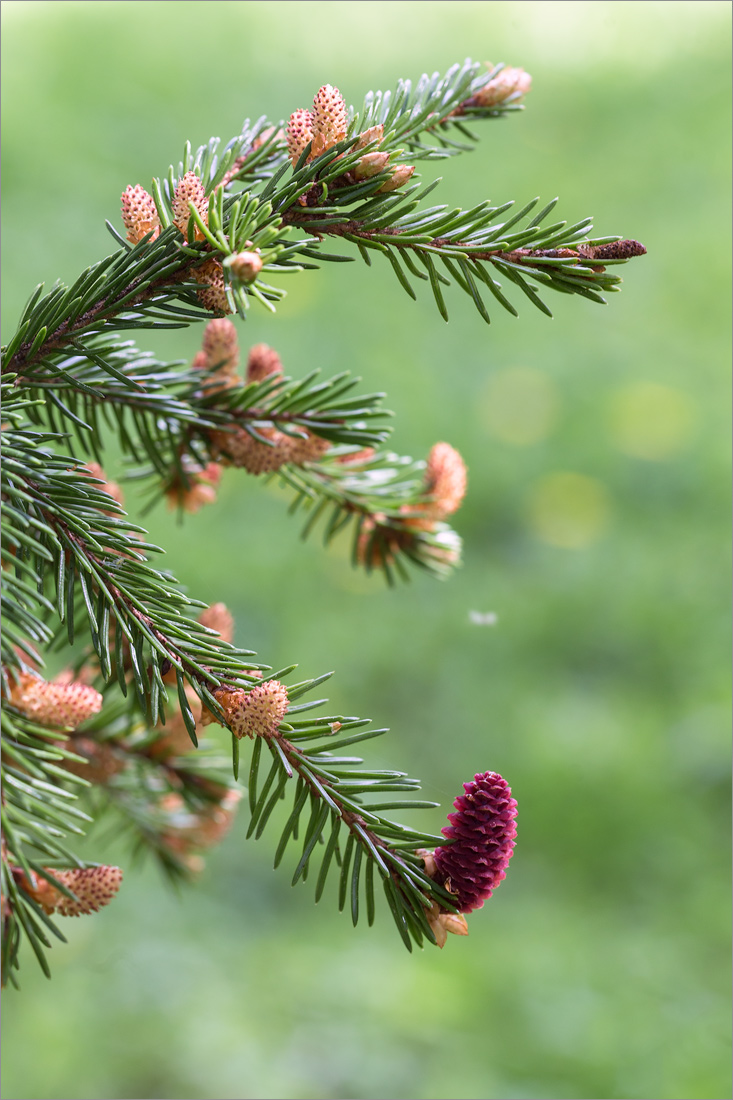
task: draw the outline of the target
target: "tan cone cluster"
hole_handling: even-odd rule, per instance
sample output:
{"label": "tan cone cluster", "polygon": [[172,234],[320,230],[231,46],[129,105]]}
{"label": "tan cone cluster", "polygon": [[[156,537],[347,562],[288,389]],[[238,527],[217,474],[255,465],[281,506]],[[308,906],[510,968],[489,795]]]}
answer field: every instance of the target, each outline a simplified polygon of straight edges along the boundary
{"label": "tan cone cluster", "polygon": [[[194,172],[188,172],[178,181],[172,202],[173,221],[186,240],[191,213],[189,204],[193,204],[203,223],[208,226],[208,203],[202,181]],[[205,287],[197,294],[202,305],[211,312],[219,314],[227,314],[232,312],[226,294],[226,288],[223,265],[219,259],[211,257],[202,264],[194,268],[191,273],[194,280]],[[204,240],[203,232],[194,224],[193,242]]]}
{"label": "tan cone cluster", "polygon": [[222,469],[220,464],[212,462],[200,467],[184,460],[185,478],[181,475],[169,481],[165,494],[170,509],[179,508],[190,514],[195,514],[204,506],[215,502],[217,494],[216,490],[222,475]]}
{"label": "tan cone cluster", "polygon": [[219,259],[209,258],[206,262],[193,269],[192,276],[196,282],[203,284],[204,288],[198,292],[198,297],[202,305],[211,312],[219,314],[227,314],[233,312],[226,295],[226,287],[223,266]]}
{"label": "tan cone cluster", "polygon": [[262,342],[252,347],[249,352],[246,373],[246,383],[259,382],[272,375],[283,373],[283,366],[279,356],[276,351]]}
{"label": "tan cone cluster", "polygon": [[286,143],[293,167],[297,163],[307,146],[313,140],[312,117],[311,110],[300,108],[291,114],[286,131]]}
{"label": "tan cone cluster", "polygon": [[256,439],[243,427],[230,432],[212,432],[209,437],[218,460],[223,464],[245,469],[255,475],[274,472],[287,463],[300,464],[318,460],[330,447],[329,441],[299,427],[298,432],[305,431],[305,435],[294,437],[269,426],[263,427],[254,426],[261,439]]}
{"label": "tan cone cluster", "polygon": [[199,852],[220,842],[229,831],[233,823],[242,795],[241,791],[231,788],[219,787],[216,800],[195,811],[188,808],[180,795],[173,793],[166,795],[161,801],[159,809],[164,820],[160,835],[161,844],[185,865],[190,872],[197,873],[203,869],[204,863]]}
{"label": "tan cone cluster", "polygon": [[123,875],[120,867],[101,865],[96,867],[78,868],[67,870],[44,868],[56,880],[76,895],[76,899],[69,898],[48,881],[39,875],[34,877],[34,881],[30,882],[24,877],[20,879],[19,884],[23,890],[37,901],[47,914],[56,914],[62,916],[77,916],[90,914],[109,904],[119,890]]}
{"label": "tan cone cluster", "polygon": [[[194,746],[185,723],[176,697],[166,716],[166,723],[157,727],[158,737],[150,747],[150,754],[156,759],[164,759],[194,751]],[[233,617],[224,602],[218,602],[203,610],[198,617],[198,622],[219,634],[223,641],[232,644],[235,626]],[[200,698],[192,686],[186,682],[184,689],[185,696],[197,727],[201,725],[204,708]],[[166,684],[175,685],[177,680],[175,668],[171,668],[162,678]]]}
{"label": "tan cone cluster", "polygon": [[[275,736],[288,708],[287,690],[279,681],[268,680],[249,690],[222,688],[215,690],[214,696],[222,709],[229,727],[237,738],[262,736],[268,738]],[[204,711],[203,724],[206,725],[217,720],[210,712]]]}
{"label": "tan cone cluster", "polygon": [[428,506],[431,515],[436,518],[443,519],[457,510],[465,496],[467,484],[467,470],[461,455],[447,443],[441,442],[433,446],[428,457],[425,475],[426,488],[432,498]]}
{"label": "tan cone cluster", "polygon": [[27,718],[43,726],[58,730],[75,729],[102,709],[103,696],[89,685],[78,682],[66,683],[49,682],[30,672],[21,672],[16,674],[10,690],[10,702]]}
{"label": "tan cone cluster", "polygon": [[209,321],[205,327],[200,354],[204,357],[203,362],[195,364],[206,369],[230,376],[235,376],[238,368],[240,355],[236,328],[234,324],[225,318]]}
{"label": "tan cone cluster", "polygon": [[[192,203],[204,224],[208,225],[208,203],[202,181],[194,172],[188,172],[178,181],[172,202],[173,221],[175,225],[186,239],[191,213],[189,203]],[[198,227],[195,227],[193,240],[204,240],[203,235]]]}
{"label": "tan cone cluster", "polygon": [[103,785],[125,768],[125,755],[108,742],[100,742],[84,737],[75,737],[64,743],[63,747],[83,758],[83,761],[75,761],[68,759],[58,762],[67,771],[94,784]]}
{"label": "tan cone cluster", "polygon": [[208,372],[203,383],[203,389],[206,394],[216,393],[241,385],[241,381],[238,371],[240,354],[236,329],[232,322],[222,317],[208,322],[205,328],[201,349],[193,359],[192,368]]}
{"label": "tan cone cluster", "polygon": [[[161,233],[161,225],[154,199],[141,185],[128,186],[122,196],[122,219],[127,231],[127,240],[137,244],[149,231],[154,230],[152,240]],[[172,201],[173,222],[186,240],[191,213],[189,202],[193,204],[203,223],[208,226],[208,202],[202,180],[193,172],[188,172],[178,181]],[[220,260],[210,256],[204,263],[192,270],[191,277],[204,286],[198,293],[199,301],[209,311],[221,315],[233,312],[227,299],[223,265]],[[192,241],[204,241],[204,234],[195,225]]]}
{"label": "tan cone cluster", "polygon": [[338,89],[327,83],[319,89],[314,98],[312,113],[313,144],[312,157],[316,157],[346,138],[347,130],[347,112],[345,102]]}
{"label": "tan cone cluster", "polygon": [[[91,462],[77,467],[78,472],[103,482],[102,486],[96,486],[100,491],[104,492],[112,498],[119,506],[124,506],[124,499],[122,491],[118,483],[108,480],[103,468],[97,462]],[[116,513],[111,512],[104,514],[115,515]]]}
{"label": "tan cone cluster", "polygon": [[310,142],[312,145],[308,161],[317,157],[345,138],[347,131],[347,112],[345,102],[338,89],[327,83],[319,89],[314,98],[312,110],[300,108],[291,114],[287,127],[286,140],[288,151],[294,167]]}
{"label": "tan cone cluster", "polygon": [[[347,137],[348,121],[346,104],[338,89],[327,83],[319,89],[315,96],[312,110],[300,108],[291,114],[287,128],[286,141],[291,163],[295,166],[308,145],[313,143],[306,163],[316,158]],[[359,180],[370,178],[385,170],[389,164],[390,153],[381,151],[373,151],[364,155],[352,170],[353,178]],[[414,166],[400,164],[394,166],[390,178],[378,189],[378,193],[391,191],[403,186],[415,171]],[[361,133],[354,147],[357,151],[383,139],[384,125],[379,124]],[[300,196],[301,205],[306,202],[305,196]]]}
{"label": "tan cone cluster", "polygon": [[231,613],[223,602],[217,602],[202,611],[198,618],[198,622],[209,629],[216,631],[224,642],[232,644],[234,636],[234,620]]}
{"label": "tan cone cluster", "polygon": [[154,199],[146,190],[139,185],[129,185],[121,195],[122,209],[122,219],[127,231],[126,236],[127,240],[134,244],[139,243],[152,229],[153,233],[151,240],[155,240],[160,235],[161,225]]}
{"label": "tan cone cluster", "polygon": [[[197,483],[190,492],[177,481],[170,484],[166,494],[172,507],[181,506],[193,512],[215,498],[216,470],[219,465],[240,467],[255,475],[274,472],[286,463],[301,465],[319,459],[331,446],[329,441],[299,426],[293,429],[294,434],[289,434],[267,424],[259,425],[254,421],[253,427],[259,439],[244,427],[214,430],[207,433],[212,453],[217,461],[202,469],[187,471],[189,478],[197,474]],[[227,318],[217,318],[206,326],[202,347],[193,360],[193,367],[210,372],[203,383],[204,393],[216,393],[242,384],[237,371],[239,355],[235,326]],[[249,353],[246,370],[245,383],[259,382],[274,375],[283,373],[283,365],[276,351],[263,343],[252,346]]]}
{"label": "tan cone cluster", "polygon": [[377,513],[363,521],[357,545],[357,561],[369,569],[380,568],[391,564],[399,553],[409,549],[415,544],[418,531],[438,535],[441,541],[423,546],[423,554],[439,564],[449,566],[458,563],[460,543],[450,531],[438,526],[448,516],[458,509],[466,493],[467,473],[465,464],[459,453],[446,442],[433,445],[427,460],[424,484],[429,500],[418,505],[402,505],[399,521],[391,520],[385,515]]}
{"label": "tan cone cluster", "polygon": [[[272,473],[286,463],[301,464],[319,459],[330,447],[329,441],[312,433],[301,427],[297,428],[298,435],[290,435],[269,425],[259,426],[255,424],[254,428],[260,438],[256,438],[244,427],[209,432],[209,438],[213,452],[222,464],[243,468],[253,474]],[[283,365],[277,352],[266,344],[262,343],[253,346],[249,351],[245,379],[246,383],[259,382],[274,375],[283,373]]]}

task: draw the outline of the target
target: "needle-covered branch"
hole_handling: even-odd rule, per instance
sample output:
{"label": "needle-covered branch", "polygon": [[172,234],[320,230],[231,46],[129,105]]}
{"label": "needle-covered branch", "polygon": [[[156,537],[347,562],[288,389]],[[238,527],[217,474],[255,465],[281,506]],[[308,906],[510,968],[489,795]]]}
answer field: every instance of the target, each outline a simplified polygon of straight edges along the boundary
{"label": "needle-covered branch", "polygon": [[[416,166],[471,150],[477,139],[473,125],[520,112],[532,80],[522,69],[465,62],[446,72],[399,83],[393,92],[369,92],[360,109],[349,108],[339,90],[326,83],[284,123],[248,122],[226,145],[214,137],[148,185],[124,188],[120,219],[107,223],[117,249],[68,286],[36,287],[3,354],[2,577],[2,959],[4,980],[14,980],[22,941],[27,941],[46,973],[51,936],[64,939],[54,918],[91,914],[115,898],[122,870],[81,860],[73,842],[94,817],[128,838],[135,852],[153,852],[170,877],[191,876],[206,849],[223,837],[236,815],[242,742],[252,748],[247,782],[251,836],[279,827],[274,863],[290,862],[294,883],[312,874],[318,901],[332,876],[338,906],[373,923],[379,884],[405,945],[444,944],[448,933],[466,935],[465,913],[481,906],[503,878],[514,845],[516,804],[503,778],[485,771],[466,784],[441,838],[392,821],[384,812],[436,806],[414,798],[420,784],[402,771],[370,768],[351,748],[384,732],[356,716],[312,716],[327,700],[304,701],[328,676],[291,682],[295,666],[274,671],[234,644],[234,622],[223,603],[209,607],[185,594],[170,572],[153,568],[154,547],[125,511],[121,489],[102,469],[112,443],[152,504],[163,497],[183,514],[213,503],[223,470],[277,478],[306,520],[303,536],[319,527],[326,545],[348,529],[355,566],[382,572],[390,583],[417,567],[443,578],[459,563],[460,540],[447,524],[466,494],[466,465],[449,443],[435,443],[423,463],[381,449],[389,436],[382,393],[364,392],[347,369],[325,379],[311,361],[293,378],[268,344],[252,346],[240,377],[237,331],[228,316],[245,318],[255,302],[272,313],[284,295],[282,276],[307,275],[320,264],[382,255],[410,298],[426,282],[444,319],[451,287],[467,295],[486,322],[495,303],[516,315],[509,293],[515,288],[548,315],[541,291],[552,290],[600,302],[621,283],[613,269],[646,251],[638,241],[592,234],[591,219],[553,221],[555,204],[483,201],[467,209],[427,204],[439,180],[418,181]],[[207,321],[192,363],[167,362],[139,349],[130,332],[185,327]],[[42,675],[44,653],[70,648],[70,666],[51,681]],[[232,779],[219,744],[202,736],[209,724],[224,725],[231,736]]]}
{"label": "needle-covered branch", "polygon": [[[285,292],[268,280],[313,266],[313,261],[351,260],[351,254],[325,252],[323,242],[329,236],[353,244],[368,263],[371,251],[383,252],[406,292],[414,297],[413,280],[429,281],[440,314],[447,316],[442,287],[454,285],[469,296],[487,321],[486,295],[515,314],[496,275],[501,273],[541,310],[550,313],[535,285],[604,302],[602,293],[618,289],[619,278],[605,270],[645,251],[643,244],[614,237],[590,237],[591,220],[544,224],[556,200],[530,218],[538,199],[502,221],[514,203],[492,204],[487,200],[468,210],[421,205],[438,182],[408,185],[415,168],[399,158],[431,160],[467,149],[445,135],[468,120],[495,117],[517,109],[530,84],[523,70],[490,69],[467,62],[444,76],[422,77],[413,92],[409,81],[400,82],[395,93],[370,93],[361,112],[349,111],[337,90],[326,84],[315,97],[313,111],[294,111],[286,133],[261,118],[219,150],[218,138],[193,153],[188,145],[179,167],[153,183],[153,195],[136,185],[122,195],[126,240],[109,226],[123,248],[83,273],[71,289],[59,285],[43,298],[37,288],[6,351],[4,369],[36,382],[47,375],[69,374],[69,357],[85,357],[121,380],[112,349],[94,343],[100,333],[147,327],[182,327],[207,315],[237,312],[244,318],[253,299],[272,310]],[[425,145],[419,138],[425,133],[437,138],[438,145]]]}

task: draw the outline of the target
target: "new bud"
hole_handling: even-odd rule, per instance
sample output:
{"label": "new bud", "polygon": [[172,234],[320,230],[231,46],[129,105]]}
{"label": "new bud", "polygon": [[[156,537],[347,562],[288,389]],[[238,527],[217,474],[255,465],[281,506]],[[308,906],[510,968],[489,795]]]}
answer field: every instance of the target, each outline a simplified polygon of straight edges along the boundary
{"label": "new bud", "polygon": [[381,141],[384,135],[384,127],[381,123],[361,133],[354,147],[355,152],[377,141]]}
{"label": "new bud", "polygon": [[532,79],[530,74],[520,68],[507,67],[476,93],[474,100],[478,106],[487,107],[497,106],[507,101],[510,97],[514,100],[518,99],[530,90]]}
{"label": "new bud", "polygon": [[388,165],[390,153],[384,152],[372,152],[363,156],[357,163],[354,169],[354,176],[358,179],[365,179],[370,178],[378,174]]}
{"label": "new bud", "polygon": [[241,281],[247,283],[253,282],[263,267],[263,262],[261,256],[258,251],[243,251],[228,258],[226,262],[234,276]]}
{"label": "new bud", "polygon": [[414,166],[403,164],[396,166],[391,177],[378,189],[378,193],[390,192],[404,185],[410,178],[415,170]]}
{"label": "new bud", "polygon": [[469,934],[466,918],[461,914],[440,911],[439,905],[436,901],[426,914],[428,922],[436,940],[436,945],[442,949],[446,943],[448,934],[452,934],[464,936]]}

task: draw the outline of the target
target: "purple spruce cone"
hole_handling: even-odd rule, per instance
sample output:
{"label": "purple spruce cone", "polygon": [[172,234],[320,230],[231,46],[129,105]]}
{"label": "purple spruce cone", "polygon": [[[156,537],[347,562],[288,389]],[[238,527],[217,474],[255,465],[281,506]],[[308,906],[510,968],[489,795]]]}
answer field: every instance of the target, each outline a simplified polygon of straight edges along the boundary
{"label": "purple spruce cone", "polygon": [[473,781],[464,784],[465,794],[458,797],[454,803],[456,812],[448,815],[450,825],[442,829],[443,834],[454,842],[450,846],[435,848],[434,857],[439,873],[450,880],[449,889],[457,895],[460,912],[468,912],[481,907],[504,877],[509,860],[513,853],[516,834],[515,820],[517,804],[506,781],[498,773],[486,772],[475,776]]}

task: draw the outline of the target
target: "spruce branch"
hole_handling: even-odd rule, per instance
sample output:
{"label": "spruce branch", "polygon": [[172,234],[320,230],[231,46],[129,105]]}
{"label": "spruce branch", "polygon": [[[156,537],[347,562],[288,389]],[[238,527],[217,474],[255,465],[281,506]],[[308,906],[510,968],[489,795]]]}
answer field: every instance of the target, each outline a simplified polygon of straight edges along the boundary
{"label": "spruce branch", "polygon": [[[262,684],[262,701],[281,697],[288,709],[276,712],[274,722],[263,705],[240,692],[221,689],[215,693],[238,736],[248,734],[255,738],[248,780],[250,819],[248,835],[259,839],[290,787],[293,801],[276,850],[275,867],[279,865],[289,844],[297,841],[299,854],[291,882],[306,878],[316,852],[320,862],[316,886],[316,901],[321,899],[330,869],[340,866],[338,904],[342,910],[348,901],[353,923],[358,923],[360,896],[364,896],[369,924],[373,923],[375,911],[374,873],[381,877],[390,910],[409,951],[413,941],[422,946],[423,938],[437,942],[426,916],[434,905],[444,912],[455,912],[455,900],[448,890],[426,874],[420,850],[425,844],[440,843],[442,839],[393,822],[380,814],[383,809],[431,808],[438,804],[393,797],[417,792],[420,783],[400,771],[362,769],[362,757],[338,755],[337,751],[388,732],[381,729],[350,733],[369,725],[369,720],[336,716],[302,719],[295,716],[320,705],[323,701],[292,706],[292,701],[311,685],[295,685],[283,696],[280,686],[271,681]],[[263,753],[269,753],[271,762],[262,780]],[[374,794],[388,797],[376,803],[363,801]],[[307,815],[307,823],[300,836],[301,822]]]}
{"label": "spruce branch", "polygon": [[[326,113],[323,132],[314,133],[307,120],[283,142],[280,130],[261,120],[227,144],[219,161],[217,138],[193,154],[189,146],[176,172],[153,182],[154,197],[135,187],[123,195],[123,213],[128,229],[127,242],[113,230],[123,249],[86,271],[72,288],[57,287],[42,299],[36,290],[6,351],[3,369],[32,379],[49,372],[71,373],[63,363],[69,347],[121,379],[112,361],[91,339],[104,331],[148,327],[178,327],[210,315],[237,312],[244,318],[253,298],[271,310],[284,292],[264,279],[314,266],[308,261],[349,260],[351,256],[325,254],[321,243],[330,235],[355,245],[367,263],[370,251],[384,252],[407,293],[415,297],[410,277],[429,281],[441,315],[447,316],[441,286],[454,284],[471,297],[484,319],[490,318],[482,296],[487,292],[511,312],[515,312],[489,268],[502,273],[545,313],[549,312],[534,284],[603,302],[602,292],[618,289],[619,278],[605,269],[646,251],[640,243],[614,237],[588,237],[591,219],[540,227],[557,200],[519,228],[540,200],[535,199],[507,221],[496,222],[513,204],[490,206],[487,201],[468,211],[419,207],[436,184],[404,188],[414,170],[396,161],[406,150],[413,160],[457,151],[414,144],[422,131],[439,132],[466,117],[494,117],[516,106],[529,84],[521,70],[490,70],[469,62],[441,77],[422,78],[413,94],[409,82],[401,82],[393,96],[379,93],[368,98],[361,115],[344,110],[335,124]],[[249,178],[250,191],[230,192],[235,183],[244,182],[247,165],[270,165],[272,172]],[[329,109],[339,115],[340,93],[326,85]],[[302,239],[288,239],[293,227],[307,234]],[[291,178],[283,144],[291,154]],[[239,160],[241,177],[230,173]]]}
{"label": "spruce branch", "polygon": [[[467,210],[425,202],[440,181],[419,182],[415,165],[470,151],[476,140],[472,125],[520,112],[532,80],[522,69],[466,63],[368,96],[358,112],[328,83],[285,123],[249,122],[226,145],[214,137],[145,187],[130,184],[121,195],[124,235],[108,222],[117,250],[83,272],[72,286],[36,287],[2,356],[2,589],[5,619],[2,643],[2,979],[15,981],[21,942],[26,938],[46,973],[50,936],[63,939],[53,917],[87,915],[113,899],[120,883],[120,869],[79,860],[72,842],[94,818],[127,835],[136,852],[153,852],[171,879],[192,876],[204,851],[227,833],[237,809],[241,743],[251,742],[248,779],[249,834],[258,838],[279,819],[275,867],[290,853],[294,883],[313,872],[318,901],[332,872],[339,908],[374,922],[378,882],[405,945],[444,944],[448,933],[467,934],[464,913],[481,906],[502,878],[513,848],[515,803],[503,778],[487,771],[466,785],[442,838],[393,822],[384,811],[436,806],[414,798],[420,784],[402,771],[370,768],[350,747],[385,733],[360,717],[311,715],[328,700],[307,700],[328,676],[291,683],[295,666],[275,671],[233,644],[233,622],[224,605],[207,606],[185,594],[171,573],[152,567],[157,548],[125,511],[121,489],[104,474],[103,455],[114,438],[127,464],[128,479],[141,481],[149,495],[188,512],[213,503],[224,467],[275,478],[292,493],[291,511],[307,513],[304,538],[320,524],[326,545],[349,528],[354,565],[383,572],[390,584],[416,566],[443,578],[459,563],[460,540],[446,523],[466,493],[466,465],[450,444],[436,443],[423,463],[381,449],[389,437],[382,393],[362,393],[348,370],[323,380],[316,368],[295,379],[266,344],[250,349],[243,378],[238,374],[239,348],[230,314],[245,318],[255,303],[272,312],[284,295],[280,277],[380,252],[410,298],[417,282],[428,283],[440,314],[448,320],[445,290],[457,286],[489,323],[488,301],[516,314],[503,279],[548,315],[543,288],[604,303],[603,294],[620,289],[614,267],[646,252],[638,241],[591,234],[591,220],[551,221],[556,203],[482,202]],[[130,331],[187,327],[206,320],[200,349],[190,364],[160,360],[129,338]],[[73,665],[51,682],[42,677],[43,653],[78,645]],[[201,734],[213,722],[231,733],[233,779],[225,774],[222,753]]]}

